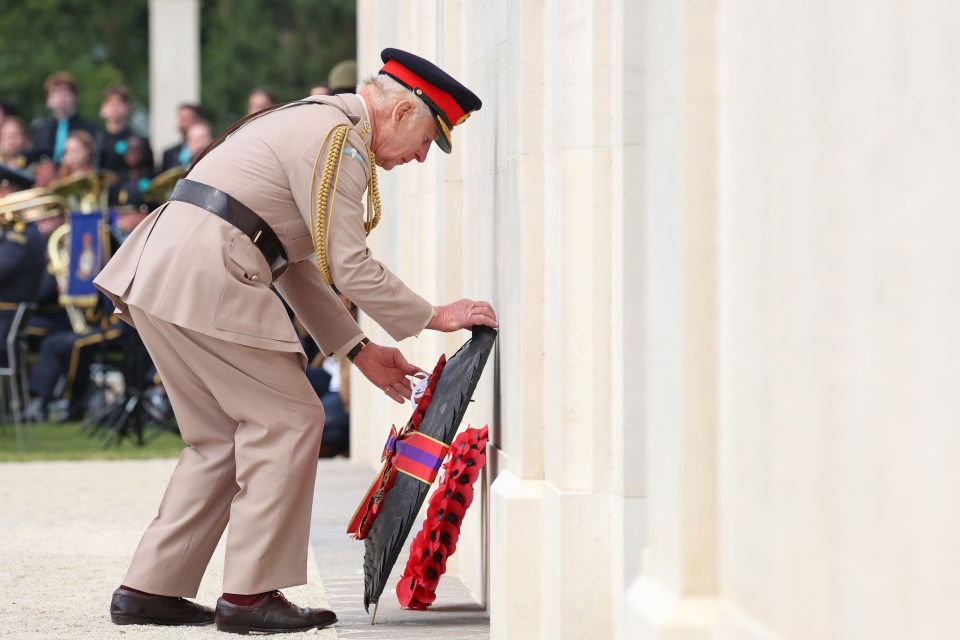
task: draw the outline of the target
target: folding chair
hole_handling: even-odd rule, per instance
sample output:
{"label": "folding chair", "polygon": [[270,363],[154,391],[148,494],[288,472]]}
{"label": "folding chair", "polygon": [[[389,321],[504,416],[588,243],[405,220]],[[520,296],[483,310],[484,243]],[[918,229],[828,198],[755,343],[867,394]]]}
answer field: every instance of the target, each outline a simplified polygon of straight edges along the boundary
{"label": "folding chair", "polygon": [[[0,336],[5,341],[6,361],[0,368],[0,378],[4,379],[0,387],[1,405],[3,409],[0,419],[4,425],[7,420],[7,407],[12,415],[16,430],[18,449],[24,451],[22,428],[24,421],[24,413],[29,400],[28,383],[28,375],[25,357],[26,348],[23,338],[23,329],[30,314],[36,307],[36,303],[20,302],[18,303],[4,303],[14,307],[13,319],[6,336]],[[32,425],[27,423],[30,446],[34,445]]]}

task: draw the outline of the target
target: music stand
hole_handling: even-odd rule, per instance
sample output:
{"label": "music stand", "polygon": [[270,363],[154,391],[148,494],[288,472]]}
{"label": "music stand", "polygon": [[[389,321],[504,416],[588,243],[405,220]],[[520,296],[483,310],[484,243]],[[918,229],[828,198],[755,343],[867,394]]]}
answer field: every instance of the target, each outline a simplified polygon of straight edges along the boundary
{"label": "music stand", "polygon": [[[178,432],[175,423],[153,404],[145,384],[149,356],[135,329],[124,324],[119,340],[124,358],[123,374],[125,383],[123,393],[92,416],[83,425],[82,429],[92,429],[96,432],[105,431],[104,449],[109,448],[115,441],[118,445],[127,437],[133,438],[136,445],[141,446],[147,443],[146,428],[156,429],[157,435],[164,430]],[[109,211],[104,207],[100,224],[103,259],[100,266],[104,267],[112,252],[112,243],[116,239],[112,236]],[[101,296],[104,307],[104,319],[112,315],[113,307],[108,298]]]}

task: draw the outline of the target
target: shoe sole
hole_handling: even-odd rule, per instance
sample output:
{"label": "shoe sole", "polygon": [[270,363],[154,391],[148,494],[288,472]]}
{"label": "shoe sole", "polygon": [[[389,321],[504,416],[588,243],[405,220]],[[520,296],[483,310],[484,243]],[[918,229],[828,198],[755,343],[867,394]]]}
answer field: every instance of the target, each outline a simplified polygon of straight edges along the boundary
{"label": "shoe sole", "polygon": [[299,628],[287,629],[282,629],[272,628],[274,629],[241,626],[217,625],[217,629],[222,632],[244,635],[252,634],[257,635],[264,635],[282,633],[300,633],[314,629],[323,629],[338,623],[338,617],[326,623]]}
{"label": "shoe sole", "polygon": [[114,624],[121,625],[149,625],[172,626],[204,626],[214,624],[214,620],[195,622],[180,622],[160,619],[148,618],[137,616],[130,616],[118,614],[111,614],[111,619]]}

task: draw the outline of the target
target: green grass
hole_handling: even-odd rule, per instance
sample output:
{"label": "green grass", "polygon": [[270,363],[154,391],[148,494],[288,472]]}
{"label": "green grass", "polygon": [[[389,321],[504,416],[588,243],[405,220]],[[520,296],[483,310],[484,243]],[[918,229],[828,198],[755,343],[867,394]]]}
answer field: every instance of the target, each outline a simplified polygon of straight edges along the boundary
{"label": "green grass", "polygon": [[15,425],[5,423],[0,429],[0,462],[48,460],[102,460],[177,457],[185,445],[177,434],[166,431],[147,430],[145,446],[137,446],[133,438],[124,438],[118,445],[115,441],[104,450],[105,434],[81,431],[81,423],[32,424],[33,438],[31,443],[30,429],[26,424],[22,427],[24,450],[18,451]]}

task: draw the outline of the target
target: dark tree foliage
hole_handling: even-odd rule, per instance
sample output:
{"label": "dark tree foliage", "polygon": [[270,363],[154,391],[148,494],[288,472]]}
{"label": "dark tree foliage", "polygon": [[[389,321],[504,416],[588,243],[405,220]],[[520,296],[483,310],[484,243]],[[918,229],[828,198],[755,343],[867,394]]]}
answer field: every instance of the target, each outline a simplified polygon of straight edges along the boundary
{"label": "dark tree foliage", "polygon": [[207,0],[202,8],[202,103],[221,126],[246,114],[247,95],[255,87],[267,87],[281,102],[305,97],[313,85],[325,83],[330,68],[342,59],[354,58],[356,49],[356,0],[287,0],[283,2],[269,2],[261,0]]}
{"label": "dark tree foliage", "polygon": [[[282,101],[306,96],[311,85],[325,84],[330,67],[343,59],[355,57],[356,0],[201,0],[201,102],[217,129],[245,114],[247,94],[255,87],[266,87]],[[79,112],[86,117],[97,121],[101,92],[107,84],[126,83],[138,110],[145,111],[149,104],[148,0],[0,0],[0,100],[14,102],[26,120],[46,117],[43,81],[49,74],[62,69],[73,73],[80,87]]]}
{"label": "dark tree foliage", "polygon": [[0,6],[0,99],[15,103],[26,121],[47,116],[43,83],[47,76],[56,71],[67,70],[75,76],[80,89],[78,107],[80,114],[97,121],[102,89],[109,84],[124,83],[130,88],[132,100],[139,106],[146,106],[148,97],[148,7],[147,0],[133,0],[94,2],[87,0],[2,0]]}

